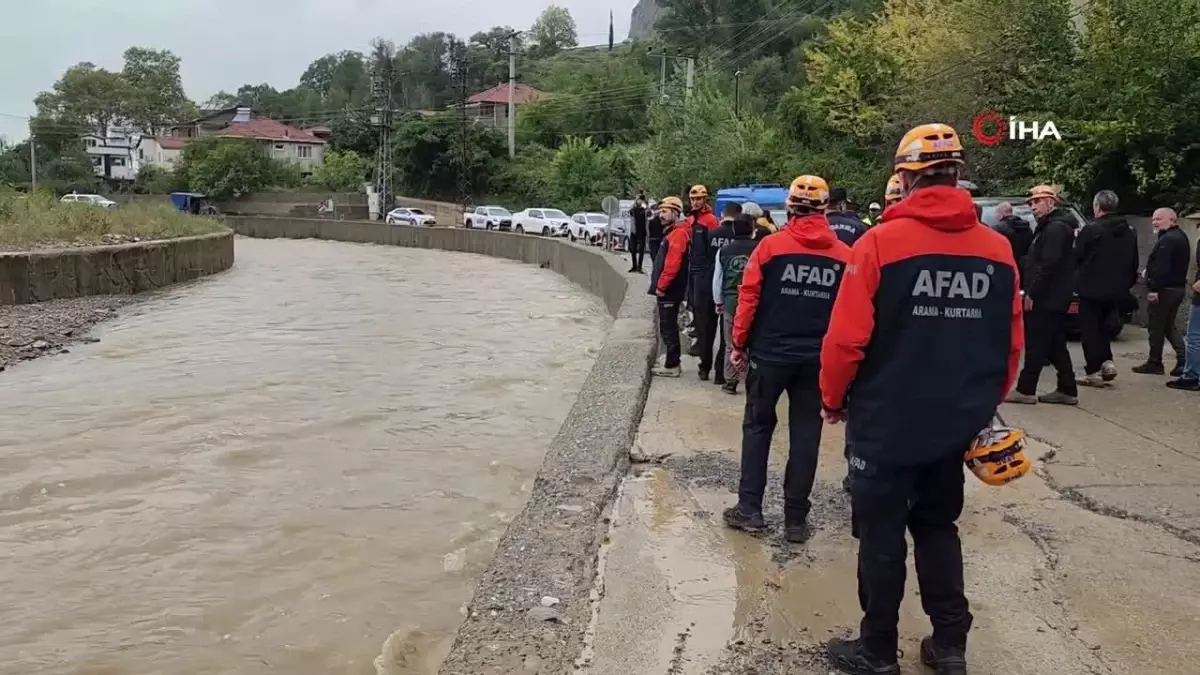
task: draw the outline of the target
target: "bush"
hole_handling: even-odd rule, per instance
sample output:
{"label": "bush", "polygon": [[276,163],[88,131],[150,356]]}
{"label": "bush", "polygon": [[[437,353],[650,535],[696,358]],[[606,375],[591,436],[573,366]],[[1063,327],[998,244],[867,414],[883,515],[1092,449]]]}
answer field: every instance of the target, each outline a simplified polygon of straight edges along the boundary
{"label": "bush", "polygon": [[102,242],[104,235],[121,235],[143,239],[166,239],[225,231],[225,226],[218,220],[185,214],[166,204],[143,204],[133,203],[110,209],[89,205],[59,203],[53,196],[40,192],[33,195],[0,194],[0,245],[12,247],[27,247],[50,244],[90,244]]}

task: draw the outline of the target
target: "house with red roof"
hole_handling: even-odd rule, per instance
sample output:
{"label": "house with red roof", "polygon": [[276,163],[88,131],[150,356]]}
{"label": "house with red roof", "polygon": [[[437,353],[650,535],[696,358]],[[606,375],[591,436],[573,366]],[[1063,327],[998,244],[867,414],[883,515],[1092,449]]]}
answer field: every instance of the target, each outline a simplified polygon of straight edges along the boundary
{"label": "house with red roof", "polygon": [[[500,128],[506,127],[508,122],[509,83],[502,83],[492,88],[474,95],[467,100],[466,110],[468,117],[479,123]],[[524,83],[515,83],[513,94],[513,102],[515,107],[546,98],[548,94]]]}
{"label": "house with red roof", "polygon": [[249,107],[238,107],[214,111],[195,119],[172,127],[164,136],[144,138],[138,150],[140,158],[148,163],[166,168],[174,165],[185,144],[195,138],[211,136],[251,140],[260,145],[265,153],[275,159],[298,165],[303,173],[310,173],[322,164],[327,143],[320,128],[301,129],[277,120],[255,115]]}

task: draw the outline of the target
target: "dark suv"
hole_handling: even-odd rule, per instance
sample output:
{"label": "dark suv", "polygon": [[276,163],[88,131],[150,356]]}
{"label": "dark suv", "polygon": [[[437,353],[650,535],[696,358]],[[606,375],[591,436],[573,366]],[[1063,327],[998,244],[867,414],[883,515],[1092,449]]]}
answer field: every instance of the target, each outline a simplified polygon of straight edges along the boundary
{"label": "dark suv", "polygon": [[[993,229],[997,227],[999,220],[996,215],[996,209],[1002,202],[1009,202],[1012,206],[1014,215],[1023,218],[1036,230],[1037,225],[1035,216],[1023,197],[974,197],[973,201],[977,206],[982,207],[982,222]],[[1078,313],[1079,309],[1078,296],[1075,295],[1068,309],[1066,329],[1069,338],[1077,339],[1079,335]],[[1060,207],[1069,212],[1076,222],[1075,234],[1088,223],[1078,209],[1071,204],[1065,204]],[[1120,335],[1123,325],[1132,321],[1132,313],[1122,313],[1121,322],[1111,336],[1114,339]]]}

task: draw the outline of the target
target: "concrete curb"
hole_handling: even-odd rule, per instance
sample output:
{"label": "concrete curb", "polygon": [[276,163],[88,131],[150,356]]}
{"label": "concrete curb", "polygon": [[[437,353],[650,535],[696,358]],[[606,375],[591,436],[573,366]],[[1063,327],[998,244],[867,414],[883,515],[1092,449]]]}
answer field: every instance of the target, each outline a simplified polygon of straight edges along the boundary
{"label": "concrete curb", "polygon": [[[598,550],[607,530],[605,514],[628,467],[628,453],[639,425],[650,384],[649,370],[657,350],[657,338],[652,299],[645,291],[646,277],[627,277],[617,266],[619,259],[556,239],[458,228],[419,228],[374,222],[279,218],[228,217],[227,222],[239,235],[268,238],[312,238],[469,252],[531,263],[556,271],[601,298],[615,319],[603,348],[568,415],[548,449],[526,505],[500,540],[492,563],[481,576],[465,620],[439,672],[443,675],[496,675],[520,672],[545,675],[570,672],[584,645],[584,631],[589,624]],[[544,595],[560,600],[553,608],[540,607]]]}
{"label": "concrete curb", "polygon": [[234,237],[232,231],[206,235],[117,245],[0,253],[0,305],[15,305],[103,294],[131,294],[155,289],[227,270],[234,264]]}

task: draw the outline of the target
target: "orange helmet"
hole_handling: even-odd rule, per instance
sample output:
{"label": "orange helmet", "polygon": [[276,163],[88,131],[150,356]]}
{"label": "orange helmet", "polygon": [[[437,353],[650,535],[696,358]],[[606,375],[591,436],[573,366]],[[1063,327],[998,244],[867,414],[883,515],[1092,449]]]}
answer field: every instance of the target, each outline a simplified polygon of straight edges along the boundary
{"label": "orange helmet", "polygon": [[682,202],[678,197],[670,196],[663,198],[659,204],[660,209],[663,208],[667,208],[672,210],[679,214],[683,214],[684,208]]}
{"label": "orange helmet", "polygon": [[1046,198],[1052,199],[1057,203],[1059,199],[1058,191],[1053,186],[1045,185],[1038,185],[1030,189],[1027,203],[1030,203],[1037,199]]}
{"label": "orange helmet", "polygon": [[888,180],[885,192],[885,204],[889,206],[900,201],[903,197],[903,193],[901,188],[900,179],[898,174],[893,174]]}
{"label": "orange helmet", "polygon": [[787,198],[787,207],[790,209],[799,207],[811,209],[817,211],[824,211],[829,205],[830,190],[826,180],[817,176],[803,175],[796,178],[791,184]]}
{"label": "orange helmet", "polygon": [[977,477],[987,485],[998,486],[1017,480],[1029,472],[1033,465],[1024,452],[1026,434],[1023,430],[1007,427],[997,419],[991,426],[976,436],[964,458],[967,468]]}
{"label": "orange helmet", "polygon": [[703,185],[694,185],[689,191],[689,199],[707,199],[709,195],[707,188]]}
{"label": "orange helmet", "polygon": [[919,126],[911,130],[903,137],[895,154],[894,165],[896,170],[920,171],[929,167],[946,164],[954,164],[961,165],[965,163],[962,144],[957,132],[946,124],[933,123]]}

